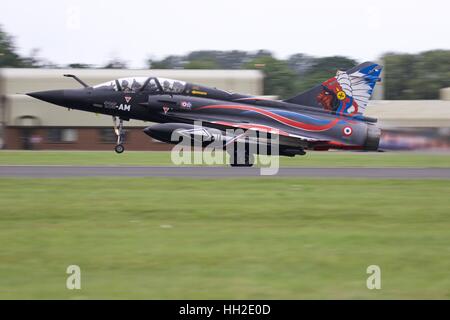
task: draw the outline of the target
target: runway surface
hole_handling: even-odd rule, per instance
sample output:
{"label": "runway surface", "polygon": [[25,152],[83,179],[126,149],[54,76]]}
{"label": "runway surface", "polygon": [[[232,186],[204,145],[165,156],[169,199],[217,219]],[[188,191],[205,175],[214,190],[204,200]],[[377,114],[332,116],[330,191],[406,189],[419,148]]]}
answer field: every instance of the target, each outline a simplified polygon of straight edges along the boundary
{"label": "runway surface", "polygon": [[[261,169],[255,168],[207,167],[175,167],[153,166],[60,166],[0,166],[0,177],[45,178],[82,177],[184,177],[211,178],[244,177],[256,177],[261,176]],[[286,167],[280,169],[274,177],[318,177],[322,178],[333,177],[366,178],[391,178],[412,179],[417,178],[450,179],[450,168],[319,168],[297,167]]]}

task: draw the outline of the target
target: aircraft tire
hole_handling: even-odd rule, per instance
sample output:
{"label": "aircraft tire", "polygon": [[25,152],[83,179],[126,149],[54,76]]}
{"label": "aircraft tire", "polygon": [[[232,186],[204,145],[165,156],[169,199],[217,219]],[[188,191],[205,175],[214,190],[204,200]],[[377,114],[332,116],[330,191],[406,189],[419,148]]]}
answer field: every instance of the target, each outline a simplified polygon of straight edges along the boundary
{"label": "aircraft tire", "polygon": [[123,145],[121,144],[117,144],[119,145],[116,145],[114,149],[116,153],[121,154],[119,153],[123,153],[125,149]]}

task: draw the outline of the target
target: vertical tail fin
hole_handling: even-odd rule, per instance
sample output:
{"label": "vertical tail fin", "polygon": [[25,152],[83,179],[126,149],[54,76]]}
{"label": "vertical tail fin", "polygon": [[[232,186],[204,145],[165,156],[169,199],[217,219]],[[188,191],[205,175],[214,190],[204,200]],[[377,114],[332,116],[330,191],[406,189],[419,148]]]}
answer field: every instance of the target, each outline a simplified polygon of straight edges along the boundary
{"label": "vertical tail fin", "polygon": [[308,90],[292,98],[285,100],[286,102],[321,108],[335,112],[338,114],[345,114],[355,116],[363,113],[372,94],[375,85],[379,78],[382,68],[380,65],[372,62],[365,62],[346,71],[337,71],[336,76],[311,89]]}

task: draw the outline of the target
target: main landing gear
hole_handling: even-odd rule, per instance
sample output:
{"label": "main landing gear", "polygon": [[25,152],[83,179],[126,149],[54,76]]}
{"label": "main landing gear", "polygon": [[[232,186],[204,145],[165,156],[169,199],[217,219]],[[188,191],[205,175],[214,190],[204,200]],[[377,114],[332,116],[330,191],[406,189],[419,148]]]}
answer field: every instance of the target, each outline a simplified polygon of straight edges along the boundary
{"label": "main landing gear", "polygon": [[234,154],[231,158],[230,166],[235,167],[252,167],[255,161],[254,155],[247,152],[243,154],[242,154],[238,152],[234,152]]}
{"label": "main landing gear", "polygon": [[250,153],[249,146],[249,144],[244,144],[245,148],[239,149],[237,145],[239,143],[235,143],[232,153],[230,152],[229,151],[230,159],[230,166],[235,167],[251,167],[255,163],[255,159],[254,154]]}
{"label": "main landing gear", "polygon": [[117,137],[117,142],[115,148],[114,147],[115,152],[119,154],[124,152],[125,149],[123,145],[123,139],[124,135],[123,128],[123,120],[115,116],[113,116],[113,119],[114,131]]}

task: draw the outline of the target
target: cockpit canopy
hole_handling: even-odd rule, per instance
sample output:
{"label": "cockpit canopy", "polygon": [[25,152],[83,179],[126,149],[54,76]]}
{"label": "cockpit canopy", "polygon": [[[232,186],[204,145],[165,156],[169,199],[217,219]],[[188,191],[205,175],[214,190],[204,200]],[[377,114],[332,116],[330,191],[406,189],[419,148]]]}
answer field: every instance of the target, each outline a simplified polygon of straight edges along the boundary
{"label": "cockpit canopy", "polygon": [[110,81],[93,86],[94,89],[109,90],[128,92],[135,92],[142,91],[149,92],[155,94],[159,93],[180,94],[185,90],[186,86],[186,82],[182,81],[169,79],[158,77],[131,77],[129,78],[122,78]]}

